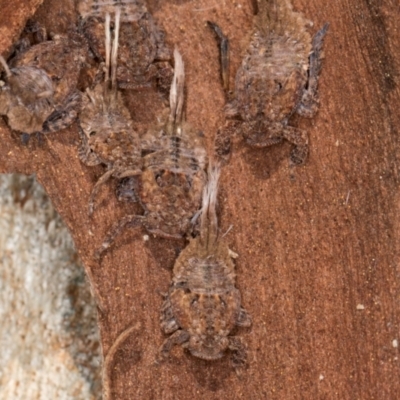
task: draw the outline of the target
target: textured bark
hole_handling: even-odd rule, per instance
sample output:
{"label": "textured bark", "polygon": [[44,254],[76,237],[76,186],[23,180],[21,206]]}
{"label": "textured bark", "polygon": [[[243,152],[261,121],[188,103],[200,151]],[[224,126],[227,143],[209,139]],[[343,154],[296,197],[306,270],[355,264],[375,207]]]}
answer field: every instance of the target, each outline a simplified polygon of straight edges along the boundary
{"label": "textured bark", "polygon": [[101,356],[96,307],[83,269],[78,260],[70,234],[42,188],[33,177],[16,174],[0,175],[0,321],[0,341],[2,350],[0,354],[0,398],[17,400],[36,399],[80,400],[98,400],[101,395]]}
{"label": "textured bark", "polygon": [[[144,231],[130,231],[121,235],[100,266],[92,256],[111,224],[125,214],[140,211],[131,206],[117,203],[112,183],[103,189],[98,207],[92,219],[87,218],[87,205],[90,191],[103,169],[85,167],[77,157],[78,134],[76,127],[47,137],[42,143],[34,140],[25,148],[2,121],[0,125],[1,147],[0,171],[8,172],[36,173],[71,232],[101,307],[99,319],[103,349],[105,353],[123,330],[132,324],[138,326],[117,352],[111,371],[111,384],[115,398],[209,399],[258,398],[285,399],[315,398],[328,399],[395,399],[400,391],[398,351],[399,329],[399,228],[400,224],[398,106],[400,99],[398,83],[400,66],[399,7],[397,1],[343,0],[333,2],[293,0],[294,7],[314,22],[313,33],[327,21],[331,24],[325,43],[325,58],[320,80],[321,109],[313,120],[298,119],[292,122],[310,134],[310,156],[304,167],[288,168],[289,147],[287,143],[267,149],[251,150],[240,141],[235,142],[231,162],[222,172],[220,197],[222,230],[234,225],[226,237],[232,250],[239,254],[237,262],[238,286],[242,293],[244,305],[253,318],[253,328],[237,332],[248,343],[249,367],[238,377],[230,367],[228,358],[211,363],[195,359],[177,347],[167,363],[156,363],[158,350],[164,339],[159,326],[159,310],[171,277],[170,269],[182,243],[152,238],[144,240]],[[231,83],[246,45],[252,18],[250,1],[153,1],[151,5],[155,16],[167,32],[167,42],[178,45],[185,61],[187,74],[187,120],[204,131],[210,146],[217,129],[224,121],[223,112],[224,98],[219,78],[218,53],[214,38],[205,21],[217,21],[231,40]],[[143,123],[155,116],[138,99],[147,95],[142,92],[131,101],[133,117]],[[15,37],[14,20],[10,17],[9,31],[4,30],[0,50],[4,54]],[[33,11],[33,6],[25,12],[27,18]],[[12,2],[15,7],[27,1]]]}

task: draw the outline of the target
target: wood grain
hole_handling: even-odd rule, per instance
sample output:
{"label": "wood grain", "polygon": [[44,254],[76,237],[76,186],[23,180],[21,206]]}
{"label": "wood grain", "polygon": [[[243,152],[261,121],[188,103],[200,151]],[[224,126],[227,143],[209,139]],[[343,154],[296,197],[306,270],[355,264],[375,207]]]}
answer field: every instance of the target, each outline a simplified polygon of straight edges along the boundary
{"label": "wood grain", "polygon": [[[2,121],[0,127],[1,148],[0,171],[36,173],[71,232],[101,307],[99,318],[103,349],[105,353],[123,330],[136,323],[138,328],[116,354],[111,379],[113,396],[117,399],[261,399],[395,399],[400,391],[398,348],[393,346],[399,338],[400,251],[399,132],[400,9],[397,2],[296,0],[293,7],[314,22],[313,33],[327,21],[331,24],[324,43],[325,57],[320,80],[321,109],[313,120],[297,119],[292,124],[308,131],[310,136],[310,156],[304,167],[288,168],[290,145],[286,144],[262,150],[249,149],[239,139],[235,142],[231,162],[222,172],[220,198],[222,230],[234,225],[227,236],[231,249],[240,255],[237,261],[238,286],[242,293],[244,305],[253,318],[253,328],[237,332],[248,343],[249,367],[238,377],[230,367],[229,357],[210,363],[192,357],[177,346],[168,362],[157,364],[158,350],[164,339],[159,326],[159,310],[170,280],[173,262],[183,243],[153,238],[143,240],[144,231],[131,231],[122,235],[100,265],[94,261],[93,252],[101,243],[111,224],[127,212],[138,212],[133,206],[118,204],[112,184],[102,190],[98,208],[91,220],[87,216],[87,204],[90,191],[103,169],[83,166],[77,155],[78,135],[76,127],[46,137],[43,143],[33,140],[26,148]],[[155,16],[167,33],[167,41],[178,46],[185,60],[187,75],[187,120],[204,131],[211,149],[215,132],[223,122],[224,97],[219,79],[218,52],[213,35],[206,25],[207,20],[216,21],[231,39],[232,82],[246,45],[252,19],[250,1],[165,1],[157,0],[150,3]],[[19,13],[4,21],[0,49],[3,55],[15,38],[16,26],[22,26]],[[25,18],[29,17],[38,2],[16,1],[13,8],[25,3]],[[146,111],[138,105],[131,113],[139,119],[146,120]]]}

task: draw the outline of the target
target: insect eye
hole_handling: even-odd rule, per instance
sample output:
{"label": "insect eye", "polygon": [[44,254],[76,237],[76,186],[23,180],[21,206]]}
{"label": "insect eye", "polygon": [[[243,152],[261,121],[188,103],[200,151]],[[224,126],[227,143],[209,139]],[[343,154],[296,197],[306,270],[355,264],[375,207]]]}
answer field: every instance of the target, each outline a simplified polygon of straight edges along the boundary
{"label": "insect eye", "polygon": [[92,136],[96,134],[96,131],[91,131],[89,134],[89,136]]}

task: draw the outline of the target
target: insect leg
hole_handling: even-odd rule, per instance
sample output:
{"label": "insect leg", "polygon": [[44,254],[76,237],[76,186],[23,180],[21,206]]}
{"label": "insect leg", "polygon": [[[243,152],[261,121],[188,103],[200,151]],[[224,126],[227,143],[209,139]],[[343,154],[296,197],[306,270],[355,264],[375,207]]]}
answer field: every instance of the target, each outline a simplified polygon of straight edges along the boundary
{"label": "insect leg", "polygon": [[219,128],[215,137],[214,146],[214,153],[217,159],[222,165],[226,165],[230,158],[232,143],[231,137],[235,134],[238,129],[239,121],[231,120],[227,120],[224,127]]}
{"label": "insect leg", "polygon": [[94,209],[94,200],[97,195],[101,185],[102,185],[114,174],[115,170],[111,169],[106,172],[106,173],[102,175],[98,181],[96,183],[90,195],[89,200],[89,215],[90,217],[93,213]]}
{"label": "insect leg", "polygon": [[95,166],[100,164],[101,162],[100,158],[92,151],[88,143],[88,140],[86,136],[80,126],[79,127],[79,133],[81,140],[81,142],[78,149],[78,155],[81,161],[86,165],[91,166]]}
{"label": "insect leg", "polygon": [[239,314],[237,318],[236,325],[243,327],[250,327],[252,323],[252,321],[251,317],[245,309],[241,307],[240,310]]}
{"label": "insect leg", "polygon": [[296,111],[302,116],[311,118],[317,111],[319,104],[317,88],[318,86],[318,77],[321,67],[323,55],[322,49],[323,41],[328,29],[329,24],[325,24],[315,35],[312,42],[312,51],[309,58],[310,65],[309,69],[308,88],[304,92],[300,103]]}
{"label": "insect leg", "polygon": [[308,136],[306,132],[297,128],[289,126],[284,126],[282,131],[283,137],[291,143],[295,145],[291,152],[290,161],[291,165],[300,165],[304,163],[307,157],[308,153]]}
{"label": "insect leg", "polygon": [[171,303],[168,294],[162,306],[161,311],[160,319],[161,327],[162,331],[166,334],[170,334],[178,330],[179,326],[176,320],[173,312]]}
{"label": "insect leg", "polygon": [[25,28],[25,31],[34,35],[34,39],[35,43],[33,44],[41,43],[47,40],[47,33],[46,28],[37,22],[31,21],[30,20]]}
{"label": "insect leg", "polygon": [[46,120],[43,125],[43,133],[56,132],[60,130],[64,129],[71,125],[76,119],[81,107],[81,95],[79,91],[75,91],[77,92],[72,93],[66,101],[65,106],[61,109],[56,110],[52,112]]}
{"label": "insect leg", "polygon": [[141,226],[142,222],[143,222],[144,218],[143,216],[133,215],[126,216],[116,223],[108,233],[101,246],[96,250],[95,255],[95,259],[100,259],[103,254],[111,245],[114,241],[117,236],[128,226],[133,227],[137,227]]}
{"label": "insect leg", "polygon": [[227,37],[223,33],[219,26],[213,22],[207,21],[208,26],[215,32],[219,46],[220,53],[221,75],[222,80],[223,84],[223,89],[227,94],[229,90],[229,66],[230,62],[229,53],[229,41]]}
{"label": "insect leg", "polygon": [[161,348],[161,357],[166,358],[169,354],[172,349],[175,345],[180,345],[188,341],[190,337],[189,333],[183,330],[178,330],[172,334],[168,339],[166,339]]}
{"label": "insect leg", "polygon": [[232,364],[235,369],[243,367],[246,363],[247,359],[247,353],[245,345],[243,343],[240,338],[236,337],[229,337],[229,344],[228,348],[232,351]]}

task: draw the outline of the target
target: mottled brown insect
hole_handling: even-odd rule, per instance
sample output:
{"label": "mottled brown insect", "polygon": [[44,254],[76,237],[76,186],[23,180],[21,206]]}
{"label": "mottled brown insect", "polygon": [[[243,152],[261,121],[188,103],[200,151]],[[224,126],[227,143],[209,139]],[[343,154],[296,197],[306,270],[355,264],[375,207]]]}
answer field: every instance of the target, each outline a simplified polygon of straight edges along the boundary
{"label": "mottled brown insect", "polygon": [[213,168],[209,174],[209,181],[204,190],[202,207],[200,219],[200,235],[190,241],[189,245],[182,251],[175,263],[172,282],[167,296],[162,307],[161,320],[162,330],[167,334],[172,334],[164,343],[161,351],[164,358],[168,355],[174,345],[181,345],[189,350],[192,355],[207,360],[213,360],[221,358],[227,350],[231,350],[233,365],[238,368],[246,363],[246,353],[245,348],[240,339],[230,335],[235,326],[249,327],[252,319],[241,305],[241,296],[239,291],[235,286],[235,268],[228,246],[218,234],[218,225],[216,213],[216,202],[219,172],[219,168]]}
{"label": "mottled brown insect", "polygon": [[[246,54],[236,75],[234,95],[226,107],[226,116],[237,121],[228,122],[226,127],[220,131],[216,142],[229,149],[229,135],[232,129],[240,131],[249,145],[256,147],[266,147],[278,143],[285,139],[294,145],[290,158],[291,164],[298,165],[304,163],[308,153],[308,136],[306,132],[289,125],[289,119],[295,113],[309,118],[315,115],[319,104],[317,91],[318,77],[321,65],[323,40],[328,28],[328,23],[312,38],[306,29],[310,24],[300,13],[294,12],[288,0],[261,0],[258,4],[258,13],[256,17],[255,30]],[[216,33],[220,44],[223,84],[227,91],[229,76],[228,72],[229,62],[227,39],[216,24],[209,23]],[[223,154],[225,150],[216,150]]]}
{"label": "mottled brown insect", "polygon": [[171,54],[164,42],[164,34],[157,26],[142,0],[129,0],[123,1],[115,0],[109,1],[95,0],[80,1],[79,8],[80,13],[83,18],[82,29],[89,42],[90,48],[98,60],[105,60],[105,49],[103,40],[104,24],[104,15],[117,7],[121,8],[121,19],[119,53],[117,76],[118,87],[124,89],[141,88],[149,86],[155,81],[160,89],[168,93],[173,75],[173,71],[170,63],[171,59]]}
{"label": "mottled brown insect", "polygon": [[[144,215],[129,215],[122,219],[110,232],[98,253],[98,256],[111,245],[117,235],[127,226],[144,226],[148,232],[165,238],[176,239],[182,238],[192,228],[195,215],[200,210],[202,192],[206,181],[206,173],[207,155],[203,141],[203,135],[193,128],[183,120],[184,86],[184,67],[182,57],[176,49],[174,53],[175,63],[175,71],[170,93],[170,112],[163,124],[150,129],[142,139],[141,144],[143,170],[138,188],[138,197],[144,209]],[[122,196],[126,194],[129,198],[134,190],[126,181],[124,187],[120,192]]]}
{"label": "mottled brown insect", "polygon": [[129,111],[125,106],[120,92],[118,92],[116,82],[119,35],[120,11],[117,7],[113,44],[111,49],[111,39],[110,14],[105,15],[105,46],[107,54],[105,65],[105,74],[104,83],[97,83],[93,89],[87,89],[83,97],[82,111],[79,116],[81,131],[82,144],[79,152],[80,158],[85,164],[91,166],[102,164],[107,165],[107,170],[97,182],[91,194],[89,202],[89,215],[93,212],[95,198],[101,185],[105,183],[111,176],[120,179],[128,177],[136,177],[140,175],[142,166],[139,136],[133,129],[133,123]]}
{"label": "mottled brown insect", "polygon": [[[65,36],[56,36],[51,40],[40,43],[26,49],[13,57],[8,66],[4,59],[0,56],[0,61],[6,72],[5,82],[0,92],[0,115],[7,116],[9,126],[14,130],[27,134],[39,132],[54,132],[69,126],[76,118],[79,111],[81,97],[77,87],[80,72],[85,62],[88,49],[86,41],[83,36],[71,31]],[[39,36],[46,38],[45,33]]]}

